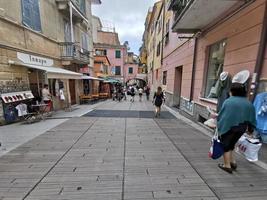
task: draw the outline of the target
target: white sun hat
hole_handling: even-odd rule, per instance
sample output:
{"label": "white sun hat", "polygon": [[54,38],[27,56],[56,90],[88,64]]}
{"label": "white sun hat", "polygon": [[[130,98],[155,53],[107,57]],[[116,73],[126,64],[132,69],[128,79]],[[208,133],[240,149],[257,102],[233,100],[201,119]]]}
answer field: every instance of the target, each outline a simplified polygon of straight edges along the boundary
{"label": "white sun hat", "polygon": [[229,73],[224,71],[220,74],[220,80],[223,81],[227,79]]}
{"label": "white sun hat", "polygon": [[248,70],[244,70],[242,71],[241,71],[234,75],[233,80],[232,78],[232,83],[238,83],[243,84],[249,79],[250,73]]}

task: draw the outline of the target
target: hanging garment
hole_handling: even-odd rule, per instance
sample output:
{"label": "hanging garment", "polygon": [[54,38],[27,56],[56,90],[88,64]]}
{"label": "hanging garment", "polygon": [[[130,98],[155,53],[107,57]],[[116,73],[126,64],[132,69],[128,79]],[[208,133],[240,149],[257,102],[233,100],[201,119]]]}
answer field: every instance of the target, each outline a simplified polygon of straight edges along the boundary
{"label": "hanging garment", "polygon": [[254,103],[254,105],[256,112],[257,130],[259,133],[264,134],[266,135],[267,133],[267,92],[263,92],[263,93],[258,94],[255,99],[253,105]]}
{"label": "hanging garment", "polygon": [[64,101],[65,99],[64,93],[62,88],[61,90],[60,88],[59,92],[60,96],[60,100]]}
{"label": "hanging garment", "polygon": [[23,103],[21,103],[15,107],[18,112],[18,115],[19,117],[24,116],[28,114],[27,107],[27,105]]}
{"label": "hanging garment", "polygon": [[228,75],[226,79],[222,80],[220,80],[219,85],[217,92],[217,98],[218,96],[217,103],[217,113],[219,113],[219,111],[220,111],[225,100],[229,98],[230,96],[229,94],[231,86],[231,77]]}

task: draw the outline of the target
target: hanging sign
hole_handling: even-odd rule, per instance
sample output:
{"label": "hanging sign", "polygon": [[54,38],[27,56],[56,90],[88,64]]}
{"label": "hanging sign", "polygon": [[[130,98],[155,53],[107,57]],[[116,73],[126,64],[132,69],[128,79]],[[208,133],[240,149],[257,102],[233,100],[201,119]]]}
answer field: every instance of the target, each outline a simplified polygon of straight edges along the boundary
{"label": "hanging sign", "polygon": [[19,52],[17,52],[17,58],[24,63],[29,64],[43,66],[53,66],[54,63],[52,59],[50,59],[46,58],[33,55],[21,53]]}

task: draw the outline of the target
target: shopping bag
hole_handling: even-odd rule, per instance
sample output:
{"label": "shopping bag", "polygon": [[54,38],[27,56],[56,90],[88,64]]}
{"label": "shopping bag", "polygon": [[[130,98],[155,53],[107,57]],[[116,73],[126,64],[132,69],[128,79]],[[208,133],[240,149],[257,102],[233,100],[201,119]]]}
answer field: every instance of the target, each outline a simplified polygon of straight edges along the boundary
{"label": "shopping bag", "polygon": [[223,146],[218,137],[218,133],[217,128],[211,142],[211,146],[209,152],[209,154],[208,154],[210,158],[215,159],[216,159],[220,158],[223,154],[224,153]]}
{"label": "shopping bag", "polygon": [[237,152],[243,154],[248,161],[253,162],[258,161],[258,153],[262,145],[262,144],[259,140],[259,139],[252,138],[245,134],[238,140],[237,145]]}

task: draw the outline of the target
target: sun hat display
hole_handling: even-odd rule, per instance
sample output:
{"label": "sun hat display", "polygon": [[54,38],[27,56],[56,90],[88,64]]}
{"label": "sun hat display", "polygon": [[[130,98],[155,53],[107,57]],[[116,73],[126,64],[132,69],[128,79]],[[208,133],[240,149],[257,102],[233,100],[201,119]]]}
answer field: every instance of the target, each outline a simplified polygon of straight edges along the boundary
{"label": "sun hat display", "polygon": [[238,83],[242,84],[247,83],[245,82],[249,79],[250,73],[248,70],[244,70],[242,71],[241,71],[234,75],[233,80],[232,78],[232,83]]}
{"label": "sun hat display", "polygon": [[220,74],[220,80],[223,81],[227,79],[229,73],[224,71]]}

